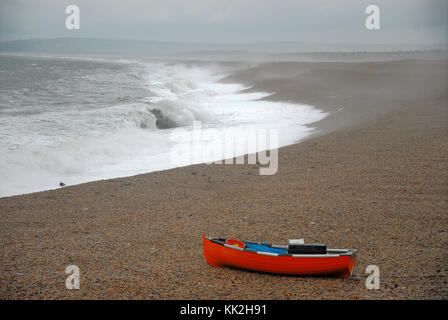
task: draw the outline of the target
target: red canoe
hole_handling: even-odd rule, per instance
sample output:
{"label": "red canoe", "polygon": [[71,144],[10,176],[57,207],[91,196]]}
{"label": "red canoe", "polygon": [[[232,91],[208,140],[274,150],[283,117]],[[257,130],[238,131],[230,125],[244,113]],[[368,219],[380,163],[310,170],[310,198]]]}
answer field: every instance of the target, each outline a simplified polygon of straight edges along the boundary
{"label": "red canoe", "polygon": [[326,254],[294,254],[288,253],[288,246],[276,245],[264,243],[257,244],[248,242],[241,242],[237,240],[216,238],[203,235],[203,246],[205,258],[208,264],[214,267],[218,267],[227,266],[251,270],[271,273],[297,275],[332,275],[342,278],[349,278],[355,263],[357,250],[349,249],[326,249]]}

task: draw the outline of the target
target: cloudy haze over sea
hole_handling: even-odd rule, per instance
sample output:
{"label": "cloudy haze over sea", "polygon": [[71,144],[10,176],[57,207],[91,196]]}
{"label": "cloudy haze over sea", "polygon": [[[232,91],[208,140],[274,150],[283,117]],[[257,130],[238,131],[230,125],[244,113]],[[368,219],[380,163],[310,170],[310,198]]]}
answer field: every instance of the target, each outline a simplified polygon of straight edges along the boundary
{"label": "cloudy haze over sea", "polygon": [[[202,43],[221,42],[233,43],[250,42],[281,42],[286,41],[327,44],[412,44],[417,45],[447,42],[447,21],[448,3],[443,0],[378,0],[373,2],[365,0],[346,0],[342,2],[330,0],[307,0],[303,1],[289,0],[280,1],[264,0],[227,0],[190,1],[176,0],[155,1],[131,0],[126,1],[112,0],[79,0],[75,1],[67,0],[3,0],[0,4],[0,40],[11,40],[37,38],[70,37],[84,37],[179,42],[198,42]],[[381,10],[381,29],[371,32],[364,27],[366,6],[376,4]],[[72,4],[79,6],[81,13],[81,30],[71,31],[65,29],[65,8]]]}

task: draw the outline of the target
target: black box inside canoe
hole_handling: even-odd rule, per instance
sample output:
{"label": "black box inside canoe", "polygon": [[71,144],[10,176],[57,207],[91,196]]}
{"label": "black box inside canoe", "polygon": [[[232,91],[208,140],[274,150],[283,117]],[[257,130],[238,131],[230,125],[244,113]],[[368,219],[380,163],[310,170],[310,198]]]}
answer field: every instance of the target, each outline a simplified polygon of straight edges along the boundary
{"label": "black box inside canoe", "polygon": [[293,245],[289,245],[288,248],[288,253],[293,254],[326,254],[327,252],[327,248],[325,244],[295,244]]}

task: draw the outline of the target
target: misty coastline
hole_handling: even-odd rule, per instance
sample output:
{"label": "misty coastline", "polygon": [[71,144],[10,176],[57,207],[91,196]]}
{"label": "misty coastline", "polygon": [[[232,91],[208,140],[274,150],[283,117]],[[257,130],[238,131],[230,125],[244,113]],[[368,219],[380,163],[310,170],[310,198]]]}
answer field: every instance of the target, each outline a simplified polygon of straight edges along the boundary
{"label": "misty coastline", "polygon": [[369,44],[342,44],[320,43],[280,42],[230,43],[191,43],[144,41],[111,39],[77,38],[55,38],[53,39],[37,39],[6,41],[0,41],[0,54],[15,54],[69,56],[83,56],[113,58],[131,58],[146,59],[179,60],[236,61],[242,60],[263,61],[379,61],[417,59],[427,59],[438,60],[447,58],[447,45],[442,43],[438,44],[424,45],[413,44],[405,45]]}

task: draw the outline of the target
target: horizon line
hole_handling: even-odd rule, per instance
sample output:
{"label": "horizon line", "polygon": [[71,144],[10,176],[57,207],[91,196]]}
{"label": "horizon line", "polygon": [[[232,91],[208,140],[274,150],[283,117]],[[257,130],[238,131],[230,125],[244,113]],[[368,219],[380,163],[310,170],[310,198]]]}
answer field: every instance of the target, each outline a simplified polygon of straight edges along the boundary
{"label": "horizon line", "polygon": [[341,46],[346,45],[356,45],[379,46],[399,46],[404,45],[409,46],[413,45],[422,46],[432,46],[439,45],[448,46],[448,42],[417,43],[409,43],[411,42],[399,43],[395,42],[391,43],[374,43],[352,42],[310,42],[295,40],[289,40],[275,41],[271,40],[251,41],[247,41],[243,42],[239,41],[233,42],[207,42],[193,41],[191,42],[181,41],[163,40],[165,41],[157,40],[133,39],[117,38],[108,38],[86,37],[78,37],[61,37],[39,38],[29,38],[9,40],[0,40],[3,43],[7,42],[30,41],[66,40],[96,40],[119,41],[125,41],[151,43],[172,44],[197,45],[228,45],[261,44],[295,44],[330,45],[337,45]]}

